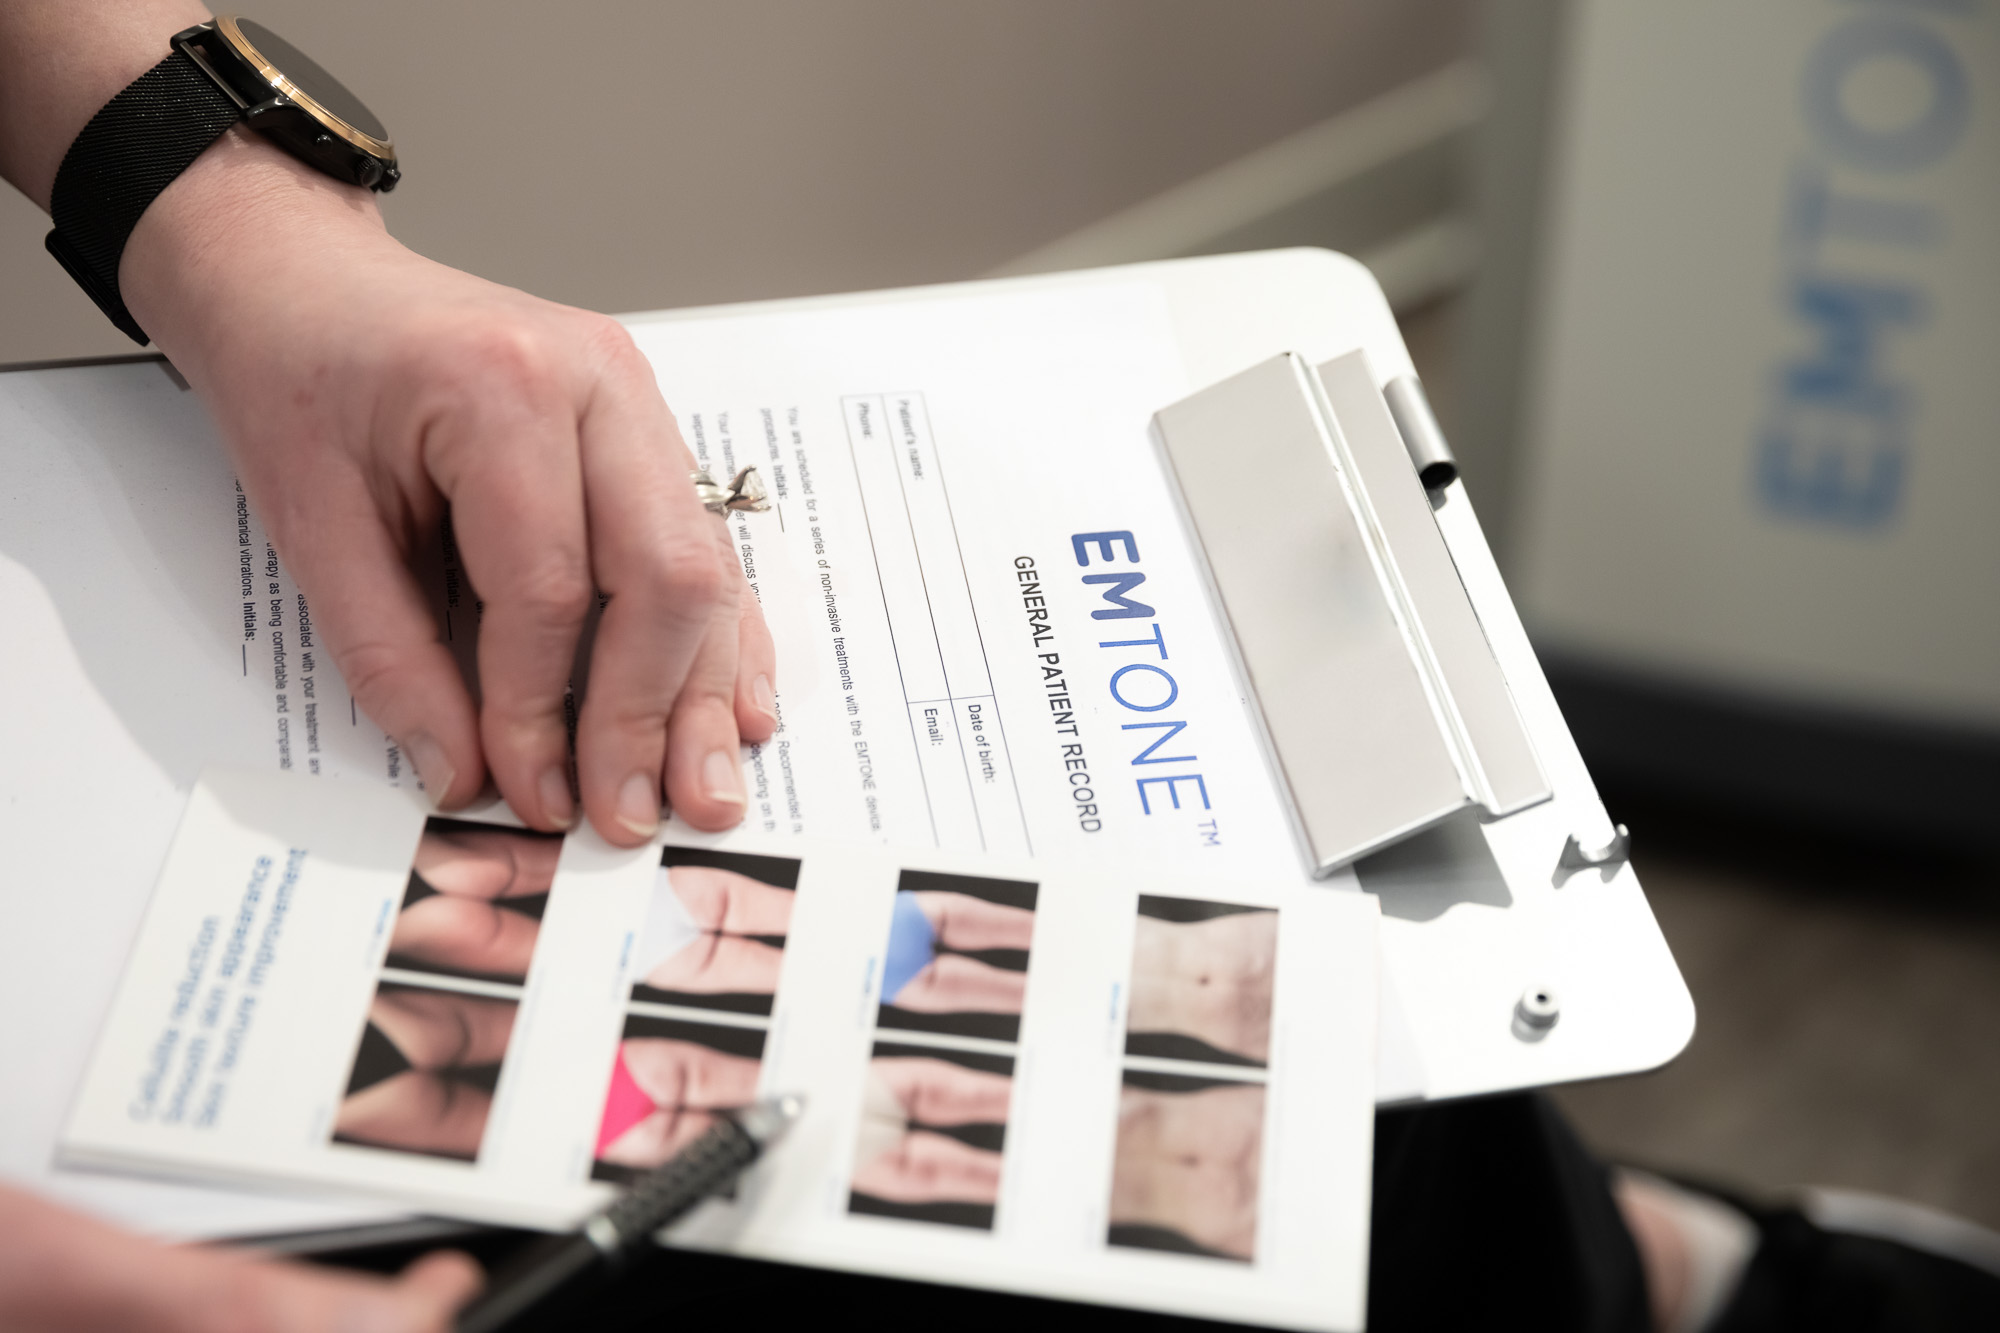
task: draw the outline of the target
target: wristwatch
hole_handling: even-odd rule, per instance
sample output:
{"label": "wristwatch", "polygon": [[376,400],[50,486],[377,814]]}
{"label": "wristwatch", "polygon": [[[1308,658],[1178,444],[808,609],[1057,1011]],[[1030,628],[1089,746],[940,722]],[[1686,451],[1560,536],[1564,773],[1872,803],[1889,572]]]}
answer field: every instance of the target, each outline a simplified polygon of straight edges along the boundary
{"label": "wristwatch", "polygon": [[259,131],[298,158],[341,181],[385,193],[401,179],[389,133],[361,101],[319,66],[262,24],[226,15],[174,35],[168,56],[105,104],[71,143],[54,181],[47,248],[117,327],[143,345],[149,340],[121,300],[117,270],[129,235],[150,203],[220,136],[239,122]]}

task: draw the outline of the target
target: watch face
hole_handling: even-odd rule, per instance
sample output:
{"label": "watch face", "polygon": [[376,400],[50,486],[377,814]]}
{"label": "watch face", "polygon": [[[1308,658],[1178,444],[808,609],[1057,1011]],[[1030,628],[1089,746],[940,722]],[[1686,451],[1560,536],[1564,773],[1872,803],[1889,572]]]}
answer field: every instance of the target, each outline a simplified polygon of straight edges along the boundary
{"label": "watch face", "polygon": [[364,103],[316,63],[265,26],[252,20],[239,18],[233,22],[241,36],[276,73],[324,110],[365,135],[386,145],[389,141],[388,131]]}

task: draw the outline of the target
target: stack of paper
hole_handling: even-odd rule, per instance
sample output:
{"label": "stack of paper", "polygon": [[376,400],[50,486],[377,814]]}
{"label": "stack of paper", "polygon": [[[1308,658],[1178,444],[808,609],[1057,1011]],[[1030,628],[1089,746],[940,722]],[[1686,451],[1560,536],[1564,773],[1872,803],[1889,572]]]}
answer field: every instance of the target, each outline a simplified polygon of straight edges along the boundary
{"label": "stack of paper", "polygon": [[1358,1328],[1363,1310],[1377,994],[1375,900],[1289,881],[1207,881],[799,839],[675,839],[635,852],[481,821],[432,818],[407,794],[370,784],[213,770],[195,790],[62,1143],[65,1163],[267,1187],[283,1183],[370,1194],[442,1215],[564,1227],[706,1129],[714,1113],[780,1091],[806,1094],[807,1117],[737,1189],[676,1227],[674,1242],[798,1262],[1314,1329]]}

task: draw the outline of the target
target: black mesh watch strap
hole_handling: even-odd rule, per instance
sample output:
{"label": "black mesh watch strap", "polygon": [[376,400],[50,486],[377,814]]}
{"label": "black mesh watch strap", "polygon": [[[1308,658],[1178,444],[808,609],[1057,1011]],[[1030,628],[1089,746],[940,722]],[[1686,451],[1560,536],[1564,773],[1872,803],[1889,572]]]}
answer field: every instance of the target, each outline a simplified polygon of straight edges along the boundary
{"label": "black mesh watch strap", "polygon": [[77,136],[62,161],[52,189],[51,212],[54,228],[46,239],[47,248],[120,329],[143,345],[149,340],[125,307],[118,284],[119,263],[129,235],[148,206],[208,147],[243,116],[242,108],[178,49],[106,103]]}

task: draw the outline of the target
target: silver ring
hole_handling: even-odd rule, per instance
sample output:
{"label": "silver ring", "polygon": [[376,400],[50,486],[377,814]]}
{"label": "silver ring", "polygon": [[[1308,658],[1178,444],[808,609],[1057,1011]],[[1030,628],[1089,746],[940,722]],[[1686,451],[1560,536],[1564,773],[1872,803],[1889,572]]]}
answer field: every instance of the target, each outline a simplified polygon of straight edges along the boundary
{"label": "silver ring", "polygon": [[719,516],[725,516],[729,511],[762,513],[769,510],[768,496],[756,466],[752,465],[740,469],[727,487],[717,483],[706,469],[697,469],[690,475],[699,500],[704,508]]}

